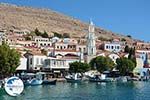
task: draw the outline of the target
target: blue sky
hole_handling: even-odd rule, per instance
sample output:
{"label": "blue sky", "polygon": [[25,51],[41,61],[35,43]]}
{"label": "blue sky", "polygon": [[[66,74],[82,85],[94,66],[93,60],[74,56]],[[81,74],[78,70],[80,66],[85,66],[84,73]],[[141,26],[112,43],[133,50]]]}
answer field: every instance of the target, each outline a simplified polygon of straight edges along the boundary
{"label": "blue sky", "polygon": [[127,35],[131,35],[132,37],[146,41],[150,41],[150,0],[0,0],[0,2],[2,2],[20,5],[36,7],[41,8],[48,8],[65,14],[81,20],[87,22],[91,17],[95,25],[102,27],[100,28],[102,28],[121,34]]}

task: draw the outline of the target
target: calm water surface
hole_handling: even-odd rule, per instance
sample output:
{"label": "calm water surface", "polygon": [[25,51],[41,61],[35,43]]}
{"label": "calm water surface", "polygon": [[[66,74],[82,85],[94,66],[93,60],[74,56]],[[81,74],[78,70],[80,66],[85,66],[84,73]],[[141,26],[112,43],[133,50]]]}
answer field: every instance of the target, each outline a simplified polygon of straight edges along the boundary
{"label": "calm water surface", "polygon": [[40,86],[33,86],[25,87],[23,94],[17,97],[12,97],[6,94],[4,90],[1,89],[0,92],[0,100],[150,100],[150,82],[138,82],[130,83],[132,82],[124,83],[77,83],[62,83],[60,82],[53,86],[54,85]]}

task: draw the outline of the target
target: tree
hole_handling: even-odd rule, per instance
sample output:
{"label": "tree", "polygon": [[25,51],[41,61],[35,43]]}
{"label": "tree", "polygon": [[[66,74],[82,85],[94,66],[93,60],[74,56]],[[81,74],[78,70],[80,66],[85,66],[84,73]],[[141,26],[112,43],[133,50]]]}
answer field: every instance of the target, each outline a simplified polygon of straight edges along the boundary
{"label": "tree", "polygon": [[19,66],[20,62],[20,54],[14,49],[10,49],[10,47],[4,43],[0,46],[0,77],[3,78],[12,74],[15,72],[17,67]]}
{"label": "tree", "polygon": [[80,73],[88,71],[90,67],[89,68],[89,64],[80,62],[75,61],[77,62],[74,62],[69,64],[70,66],[69,70],[70,72],[74,72],[75,73],[80,72]]}
{"label": "tree", "polygon": [[41,36],[42,33],[36,28],[34,32],[37,36]]}
{"label": "tree", "polygon": [[128,59],[132,60],[136,67],[136,65],[137,65],[135,52],[135,46],[134,48],[130,48],[129,55],[128,54]]}
{"label": "tree", "polygon": [[130,49],[128,45],[126,45],[124,49],[124,51],[125,53],[129,53]]}
{"label": "tree", "polygon": [[56,32],[52,32],[54,33],[54,37],[62,38],[64,37],[60,34]]}
{"label": "tree", "polygon": [[127,58],[123,57],[122,58],[118,58],[116,61],[117,64],[116,69],[118,69],[121,75],[124,75],[122,76],[126,75],[134,70],[135,66],[134,62],[131,60]]}
{"label": "tree", "polygon": [[124,38],[122,38],[121,41],[125,42],[127,40]]}
{"label": "tree", "polygon": [[128,38],[132,38],[132,36],[131,35],[127,35]]}
{"label": "tree", "polygon": [[43,34],[40,35],[44,38],[49,38],[49,37],[46,31],[45,30]]}
{"label": "tree", "polygon": [[113,59],[111,59],[108,57],[99,56],[95,58],[93,58],[90,62],[90,67],[91,65],[92,69],[96,69],[100,72],[111,70],[114,68],[115,64],[112,60]]}
{"label": "tree", "polygon": [[136,67],[136,65],[137,65],[135,52],[135,46],[133,49],[132,47],[130,48],[127,44],[124,50],[125,53],[129,53],[128,58],[128,59],[132,60]]}
{"label": "tree", "polygon": [[31,39],[31,37],[30,36],[26,36],[24,37],[26,41],[30,41]]}
{"label": "tree", "polygon": [[70,35],[68,33],[64,33],[63,36],[63,38],[70,38]]}

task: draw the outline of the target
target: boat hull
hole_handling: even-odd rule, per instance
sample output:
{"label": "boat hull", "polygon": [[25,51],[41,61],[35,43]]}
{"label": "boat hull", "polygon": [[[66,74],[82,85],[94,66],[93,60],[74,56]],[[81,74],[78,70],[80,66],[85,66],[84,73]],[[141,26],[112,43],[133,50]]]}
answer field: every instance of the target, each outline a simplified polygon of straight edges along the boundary
{"label": "boat hull", "polygon": [[82,79],[75,79],[77,80],[73,79],[67,79],[66,77],[67,82],[74,83],[78,83],[82,81]]}
{"label": "boat hull", "polygon": [[57,80],[43,80],[42,85],[56,85]]}
{"label": "boat hull", "polygon": [[89,81],[92,82],[111,82],[111,80],[107,79],[98,79],[90,78]]}
{"label": "boat hull", "polygon": [[34,79],[30,80],[26,80],[24,83],[25,86],[32,86],[41,85],[43,81],[38,79]]}

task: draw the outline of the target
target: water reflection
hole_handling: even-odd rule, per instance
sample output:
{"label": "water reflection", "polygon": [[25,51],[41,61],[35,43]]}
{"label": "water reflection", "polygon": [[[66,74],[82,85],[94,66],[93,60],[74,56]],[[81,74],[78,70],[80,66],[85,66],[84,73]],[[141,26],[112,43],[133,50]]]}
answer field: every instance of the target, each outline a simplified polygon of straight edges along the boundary
{"label": "water reflection", "polygon": [[150,96],[149,94],[150,92],[150,87],[149,82],[137,82],[119,83],[92,83],[88,82],[90,83],[85,82],[87,83],[57,83],[57,85],[33,86],[25,87],[25,89],[23,93],[18,97],[12,97],[6,94],[4,90],[0,89],[0,100],[149,100]]}

